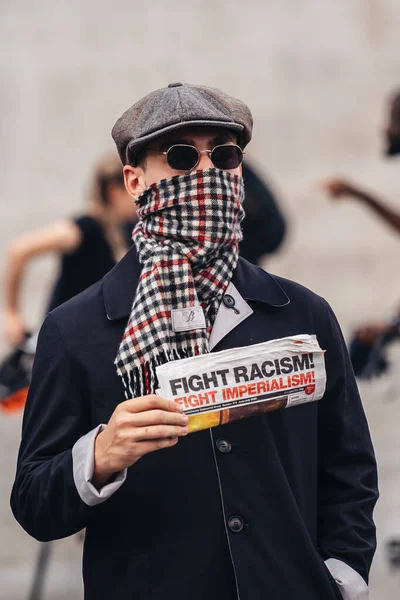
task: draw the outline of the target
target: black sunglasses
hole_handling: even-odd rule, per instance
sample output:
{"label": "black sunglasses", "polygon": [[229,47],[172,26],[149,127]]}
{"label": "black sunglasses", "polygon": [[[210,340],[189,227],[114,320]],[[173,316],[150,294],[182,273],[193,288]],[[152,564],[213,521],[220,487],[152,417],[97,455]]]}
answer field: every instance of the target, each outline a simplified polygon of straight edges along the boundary
{"label": "black sunglasses", "polygon": [[237,168],[243,162],[243,152],[239,146],[231,144],[218,145],[211,150],[207,150],[199,151],[195,146],[183,144],[174,144],[166,151],[160,151],[151,149],[147,149],[147,151],[155,152],[166,155],[169,166],[173,169],[179,171],[192,171],[199,164],[202,154],[207,154],[216,168],[223,170],[229,170]]}

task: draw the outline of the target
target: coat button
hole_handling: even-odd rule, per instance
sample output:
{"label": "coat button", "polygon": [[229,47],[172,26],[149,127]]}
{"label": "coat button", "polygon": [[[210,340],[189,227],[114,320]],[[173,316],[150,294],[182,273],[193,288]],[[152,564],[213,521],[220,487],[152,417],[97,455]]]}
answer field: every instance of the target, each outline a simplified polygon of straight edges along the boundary
{"label": "coat button", "polygon": [[234,298],[230,295],[229,294],[225,294],[222,299],[224,304],[229,308],[231,308],[235,306],[235,302]]}
{"label": "coat button", "polygon": [[229,453],[231,450],[231,444],[228,440],[224,439],[218,439],[216,443],[216,446],[218,450],[222,453]]}
{"label": "coat button", "polygon": [[228,525],[229,529],[233,532],[239,532],[243,529],[244,525],[243,521],[240,517],[236,516],[231,516],[228,521]]}
{"label": "coat button", "polygon": [[233,310],[236,314],[240,314],[240,312],[235,306],[236,303],[234,298],[233,296],[229,294],[225,294],[222,299],[223,304],[228,308]]}

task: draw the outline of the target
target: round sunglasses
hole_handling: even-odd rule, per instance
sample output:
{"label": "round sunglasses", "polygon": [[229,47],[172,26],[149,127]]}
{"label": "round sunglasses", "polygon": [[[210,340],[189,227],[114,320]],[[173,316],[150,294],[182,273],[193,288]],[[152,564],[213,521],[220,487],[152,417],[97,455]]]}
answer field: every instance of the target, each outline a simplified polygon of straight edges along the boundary
{"label": "round sunglasses", "polygon": [[179,171],[192,171],[199,164],[202,154],[207,154],[216,168],[223,170],[231,170],[236,168],[242,163],[244,153],[239,146],[231,144],[218,145],[211,150],[207,150],[199,151],[195,146],[183,144],[174,144],[166,151],[162,151],[151,149],[147,149],[147,151],[155,152],[166,155],[169,166],[173,169]]}

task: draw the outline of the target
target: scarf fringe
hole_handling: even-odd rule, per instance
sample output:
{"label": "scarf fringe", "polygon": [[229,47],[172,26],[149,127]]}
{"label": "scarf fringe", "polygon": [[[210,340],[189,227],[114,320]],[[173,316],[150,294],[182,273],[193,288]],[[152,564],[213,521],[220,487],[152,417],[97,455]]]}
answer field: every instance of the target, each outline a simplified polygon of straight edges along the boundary
{"label": "scarf fringe", "polygon": [[156,373],[156,367],[169,362],[183,359],[209,353],[209,347],[204,343],[201,348],[197,350],[195,345],[183,348],[164,349],[148,363],[143,364],[139,367],[132,364],[121,368],[117,367],[117,374],[121,377],[124,387],[125,397],[127,400],[150,394],[155,394],[158,387],[158,379]]}

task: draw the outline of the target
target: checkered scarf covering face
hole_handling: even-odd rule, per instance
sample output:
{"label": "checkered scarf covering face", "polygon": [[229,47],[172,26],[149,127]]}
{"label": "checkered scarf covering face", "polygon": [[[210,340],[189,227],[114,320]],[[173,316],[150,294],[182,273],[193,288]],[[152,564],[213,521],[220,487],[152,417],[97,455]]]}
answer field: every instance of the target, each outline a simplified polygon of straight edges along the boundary
{"label": "checkered scarf covering face", "polygon": [[[223,295],[230,282],[238,260],[238,245],[242,237],[240,224],[244,216],[242,205],[244,198],[243,178],[218,169],[208,169],[163,180],[147,189],[138,200],[138,211],[139,221],[133,233],[133,239],[137,249],[139,260],[143,266],[128,323],[115,362],[118,374],[123,378],[126,397],[130,398],[156,392],[157,386],[155,367],[168,361],[209,352],[209,335]],[[172,327],[171,310],[199,306],[203,308],[207,327],[183,332],[174,332]]]}

